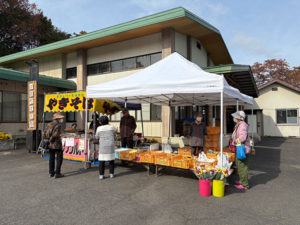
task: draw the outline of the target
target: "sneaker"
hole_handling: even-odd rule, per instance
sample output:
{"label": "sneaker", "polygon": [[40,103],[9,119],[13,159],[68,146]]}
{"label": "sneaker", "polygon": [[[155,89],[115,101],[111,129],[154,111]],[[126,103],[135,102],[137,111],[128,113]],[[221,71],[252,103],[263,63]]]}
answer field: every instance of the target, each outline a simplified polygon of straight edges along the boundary
{"label": "sneaker", "polygon": [[242,190],[248,190],[248,188],[242,185],[234,185],[235,188]]}
{"label": "sneaker", "polygon": [[237,185],[241,185],[241,182],[239,181],[235,181],[233,182]]}
{"label": "sneaker", "polygon": [[115,177],[114,174],[110,174],[110,178],[114,178]]}
{"label": "sneaker", "polygon": [[56,174],[49,174],[49,178],[53,178],[55,175]]}
{"label": "sneaker", "polygon": [[99,175],[99,180],[103,180],[104,179],[104,175]]}
{"label": "sneaker", "polygon": [[55,177],[55,179],[64,177],[64,175],[60,173],[61,174],[56,174]]}

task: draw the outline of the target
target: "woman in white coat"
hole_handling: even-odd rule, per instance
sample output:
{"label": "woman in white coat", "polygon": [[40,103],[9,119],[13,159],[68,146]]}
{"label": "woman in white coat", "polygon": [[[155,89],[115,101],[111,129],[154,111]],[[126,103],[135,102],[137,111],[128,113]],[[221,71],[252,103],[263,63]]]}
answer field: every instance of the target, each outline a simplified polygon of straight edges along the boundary
{"label": "woman in white coat", "polygon": [[98,140],[94,141],[99,143],[99,153],[98,157],[99,163],[99,179],[102,180],[104,179],[105,164],[108,160],[110,167],[110,178],[114,178],[114,171],[115,149],[115,144],[114,133],[116,132],[116,128],[114,126],[110,125],[109,124],[109,120],[107,116],[101,116],[100,119],[100,125],[97,129],[95,137]]}

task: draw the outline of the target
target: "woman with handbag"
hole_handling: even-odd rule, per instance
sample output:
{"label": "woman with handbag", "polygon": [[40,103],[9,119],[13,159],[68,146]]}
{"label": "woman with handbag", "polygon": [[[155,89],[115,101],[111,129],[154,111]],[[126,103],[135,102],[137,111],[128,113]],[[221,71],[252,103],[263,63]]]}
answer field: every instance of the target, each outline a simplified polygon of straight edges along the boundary
{"label": "woman with handbag", "polygon": [[246,190],[249,188],[248,179],[248,170],[250,151],[251,153],[250,139],[248,135],[248,126],[246,122],[244,121],[246,116],[244,112],[242,111],[238,111],[234,113],[233,112],[232,116],[235,123],[235,127],[234,131],[232,135],[232,142],[236,147],[236,164],[238,171],[239,178],[240,180],[235,182],[236,184],[235,186],[237,189]]}

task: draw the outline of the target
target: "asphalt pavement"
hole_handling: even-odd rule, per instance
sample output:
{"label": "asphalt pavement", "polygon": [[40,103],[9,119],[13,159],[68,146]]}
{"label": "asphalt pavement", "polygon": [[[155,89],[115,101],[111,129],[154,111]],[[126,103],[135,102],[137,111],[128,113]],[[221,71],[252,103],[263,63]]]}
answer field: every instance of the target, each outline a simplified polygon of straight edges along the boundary
{"label": "asphalt pavement", "polygon": [[[28,152],[24,149],[0,152],[0,224],[68,224],[126,224],[130,225],[145,224],[183,225],[212,224],[248,225],[265,224],[300,224],[300,139],[264,138],[256,147],[256,156],[251,158],[249,177],[250,190],[244,192],[236,190],[231,184],[225,197],[221,198],[199,196],[198,181],[191,172],[173,169],[165,169],[158,178],[154,175],[147,176],[146,170],[140,165],[123,167],[117,166],[114,179],[98,180],[98,166],[94,166],[90,169],[84,170],[82,164],[68,161],[63,161],[62,170],[66,177],[58,179],[49,179],[48,174],[48,159],[42,158],[38,155]],[[106,176],[110,172],[106,169]]]}

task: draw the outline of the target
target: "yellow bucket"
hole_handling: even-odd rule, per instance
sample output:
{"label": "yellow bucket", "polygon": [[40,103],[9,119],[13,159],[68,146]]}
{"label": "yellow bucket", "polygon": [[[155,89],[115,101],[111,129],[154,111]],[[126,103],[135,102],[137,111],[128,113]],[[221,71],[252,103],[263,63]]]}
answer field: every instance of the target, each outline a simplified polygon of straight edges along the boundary
{"label": "yellow bucket", "polygon": [[213,180],[213,196],[218,197],[224,197],[224,193],[225,181],[221,180]]}

